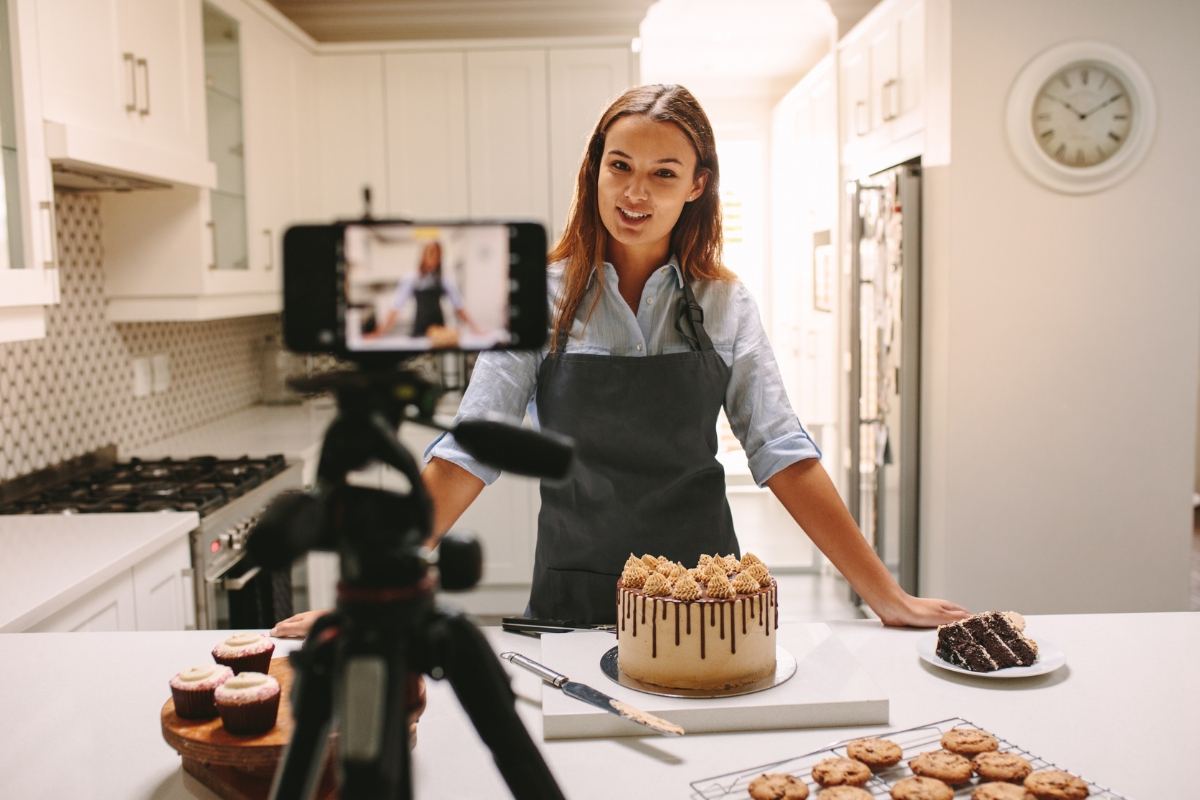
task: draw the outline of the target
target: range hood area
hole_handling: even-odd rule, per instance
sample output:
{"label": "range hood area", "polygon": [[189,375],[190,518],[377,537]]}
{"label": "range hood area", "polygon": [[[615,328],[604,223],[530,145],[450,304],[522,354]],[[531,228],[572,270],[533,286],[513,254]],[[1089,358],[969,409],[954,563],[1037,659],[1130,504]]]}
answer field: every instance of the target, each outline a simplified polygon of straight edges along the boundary
{"label": "range hood area", "polygon": [[167,189],[179,184],[208,188],[216,187],[216,167],[213,163],[161,150],[142,143],[84,128],[46,120],[44,124],[47,155],[51,163],[54,186],[58,188],[79,191],[133,191]]}

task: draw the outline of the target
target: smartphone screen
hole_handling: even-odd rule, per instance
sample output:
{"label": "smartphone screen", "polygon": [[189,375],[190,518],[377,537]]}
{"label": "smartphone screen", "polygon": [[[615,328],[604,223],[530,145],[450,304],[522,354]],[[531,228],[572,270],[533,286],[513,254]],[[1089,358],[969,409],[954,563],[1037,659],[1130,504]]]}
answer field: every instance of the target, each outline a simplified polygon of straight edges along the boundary
{"label": "smartphone screen", "polygon": [[510,225],[498,224],[415,225],[404,223],[349,224],[343,226],[342,259],[344,345],[351,352],[423,351],[440,349],[483,350],[508,346],[514,341],[510,328]]}

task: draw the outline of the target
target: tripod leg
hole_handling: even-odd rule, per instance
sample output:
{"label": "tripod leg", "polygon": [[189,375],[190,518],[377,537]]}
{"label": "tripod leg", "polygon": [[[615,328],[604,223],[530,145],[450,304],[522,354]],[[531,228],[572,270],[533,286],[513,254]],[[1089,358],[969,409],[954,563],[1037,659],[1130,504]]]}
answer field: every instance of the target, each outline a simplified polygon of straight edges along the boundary
{"label": "tripod leg", "polygon": [[516,800],[562,800],[564,796],[516,712],[515,701],[507,676],[484,636],[465,617],[448,615],[434,624],[430,636],[435,664],[441,665],[459,700],[485,744],[489,747],[500,771]]}
{"label": "tripod leg", "polygon": [[315,797],[322,775],[330,729],[332,705],[332,676],[335,653],[335,637],[325,632],[339,624],[338,614],[332,612],[316,621],[302,649],[289,656],[295,671],[291,700],[295,726],[274,779],[269,797],[273,800],[306,800]]}

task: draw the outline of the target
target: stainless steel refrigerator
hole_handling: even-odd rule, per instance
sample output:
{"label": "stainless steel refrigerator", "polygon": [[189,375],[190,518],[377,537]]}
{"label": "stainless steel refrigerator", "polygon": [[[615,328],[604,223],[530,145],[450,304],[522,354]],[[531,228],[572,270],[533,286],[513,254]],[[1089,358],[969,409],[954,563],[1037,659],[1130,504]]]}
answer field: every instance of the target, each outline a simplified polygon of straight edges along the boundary
{"label": "stainless steel refrigerator", "polygon": [[921,321],[921,171],[919,163],[909,163],[848,184],[849,290],[844,294],[850,359],[849,379],[847,504],[866,538],[905,590],[913,594],[918,591],[919,525],[918,521]]}

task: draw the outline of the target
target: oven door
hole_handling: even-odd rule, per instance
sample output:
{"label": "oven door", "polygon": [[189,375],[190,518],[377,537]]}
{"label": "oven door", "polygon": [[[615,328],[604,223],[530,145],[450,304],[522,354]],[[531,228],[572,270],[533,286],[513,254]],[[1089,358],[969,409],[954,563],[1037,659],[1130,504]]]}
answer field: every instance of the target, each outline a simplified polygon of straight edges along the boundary
{"label": "oven door", "polygon": [[206,572],[204,579],[205,588],[210,602],[210,625],[218,629],[269,629],[278,621],[293,615],[293,588],[290,569],[266,570],[250,562],[243,551],[231,553],[225,558],[213,563]]}

